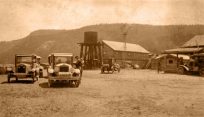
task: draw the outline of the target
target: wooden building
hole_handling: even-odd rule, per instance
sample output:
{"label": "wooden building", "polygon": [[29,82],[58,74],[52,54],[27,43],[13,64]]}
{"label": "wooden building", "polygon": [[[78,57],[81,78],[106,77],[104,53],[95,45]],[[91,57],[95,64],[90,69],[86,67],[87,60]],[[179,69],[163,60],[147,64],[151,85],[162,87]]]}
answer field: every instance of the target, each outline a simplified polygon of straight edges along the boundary
{"label": "wooden building", "polygon": [[[178,48],[177,48],[166,50],[163,52],[163,55],[165,55],[165,57],[160,57],[162,62],[162,69],[167,71],[174,71],[176,72],[178,67],[179,61],[181,56],[183,56],[184,60],[187,61],[190,59],[190,56],[195,54],[202,53],[204,52],[204,35],[199,35],[195,36],[191,39]],[[174,63],[176,64],[169,65],[169,57],[173,62]]]}
{"label": "wooden building", "polygon": [[102,40],[103,48],[103,59],[114,59],[116,63],[121,64],[119,65],[124,66],[126,64],[136,65],[135,64],[139,65],[140,68],[144,68],[147,63],[149,58],[149,54],[150,52],[145,49],[141,46],[137,44],[130,43],[118,42],[114,41]]}
{"label": "wooden building", "polygon": [[192,55],[196,53],[200,53],[204,52],[203,49],[204,51],[204,35],[198,35],[196,36],[195,36],[191,39],[182,45],[181,47],[173,49],[165,50],[164,53],[169,54],[179,54]]}
{"label": "wooden building", "polygon": [[151,69],[158,69],[158,65],[159,63],[157,62],[160,62],[160,70],[166,72],[173,73],[177,72],[177,65],[182,64],[180,63],[181,61],[179,60],[182,60],[183,64],[189,60],[190,58],[190,56],[186,55],[181,55],[181,54],[177,56],[176,54],[162,54],[158,56],[153,59],[152,60],[151,65]]}

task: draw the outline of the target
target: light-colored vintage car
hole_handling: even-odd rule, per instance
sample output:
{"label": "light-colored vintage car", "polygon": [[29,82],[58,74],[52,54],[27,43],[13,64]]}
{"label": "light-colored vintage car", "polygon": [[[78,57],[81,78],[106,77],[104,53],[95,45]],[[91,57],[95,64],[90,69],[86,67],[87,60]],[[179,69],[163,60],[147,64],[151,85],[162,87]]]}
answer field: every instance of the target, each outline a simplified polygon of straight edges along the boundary
{"label": "light-colored vintage car", "polygon": [[17,82],[20,79],[28,79],[28,78],[32,79],[32,82],[34,82],[39,79],[38,78],[37,75],[39,67],[38,69],[37,56],[38,55],[32,54],[16,54],[15,57],[15,66],[13,70],[12,68],[8,70],[8,82],[10,83],[11,78],[15,78]]}
{"label": "light-colored vintage car", "polygon": [[74,67],[73,58],[73,54],[71,53],[53,53],[49,55],[48,60],[49,65],[48,72],[48,86],[51,87],[54,82],[64,82],[68,83],[72,86],[77,87],[80,85],[81,81],[81,79],[80,70]]}

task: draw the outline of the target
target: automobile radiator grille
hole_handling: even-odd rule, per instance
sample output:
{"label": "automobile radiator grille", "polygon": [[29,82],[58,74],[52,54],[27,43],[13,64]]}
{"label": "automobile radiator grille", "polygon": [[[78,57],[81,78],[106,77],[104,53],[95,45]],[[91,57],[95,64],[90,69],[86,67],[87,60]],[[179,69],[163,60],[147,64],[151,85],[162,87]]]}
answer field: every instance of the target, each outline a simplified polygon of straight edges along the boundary
{"label": "automobile radiator grille", "polygon": [[26,66],[18,66],[17,71],[19,73],[26,73]]}
{"label": "automobile radiator grille", "polygon": [[67,66],[61,66],[60,68],[60,72],[69,72],[69,67]]}

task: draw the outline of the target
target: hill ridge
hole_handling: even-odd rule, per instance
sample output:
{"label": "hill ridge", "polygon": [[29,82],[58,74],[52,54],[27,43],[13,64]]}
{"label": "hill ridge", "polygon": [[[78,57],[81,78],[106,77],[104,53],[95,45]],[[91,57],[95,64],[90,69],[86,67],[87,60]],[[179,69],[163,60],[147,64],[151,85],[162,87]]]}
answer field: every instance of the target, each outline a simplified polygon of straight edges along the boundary
{"label": "hill ridge", "polygon": [[[47,61],[47,57],[49,53],[58,52],[71,52],[78,56],[79,52],[79,45],[76,43],[83,42],[84,32],[89,31],[94,31],[98,32],[98,40],[124,41],[122,34],[123,34],[121,27],[126,23],[115,23],[113,24],[101,24],[85,26],[77,29],[72,29],[68,30],[62,29],[56,30],[58,29],[40,29],[32,32],[25,37],[17,40],[5,42],[0,42],[0,56],[2,56],[0,59],[0,63],[14,63],[14,57],[15,53],[35,53],[43,57],[43,62]],[[126,24],[130,27],[126,38],[127,42],[132,43],[139,44],[147,50],[153,53],[159,53],[166,49],[175,48],[180,46],[190,39],[196,35],[200,35],[204,34],[204,25],[159,25],[133,24]]]}

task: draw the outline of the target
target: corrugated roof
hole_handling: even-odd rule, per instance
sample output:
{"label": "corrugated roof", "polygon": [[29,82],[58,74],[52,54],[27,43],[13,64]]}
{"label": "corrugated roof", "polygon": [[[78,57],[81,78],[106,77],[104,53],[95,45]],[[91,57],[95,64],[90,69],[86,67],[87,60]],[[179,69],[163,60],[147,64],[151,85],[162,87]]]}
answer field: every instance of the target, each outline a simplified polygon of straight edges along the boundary
{"label": "corrugated roof", "polygon": [[203,48],[175,48],[177,49],[173,49],[165,50],[164,53],[171,54],[182,54],[195,53],[199,52],[203,50]]}
{"label": "corrugated roof", "polygon": [[104,43],[114,50],[117,51],[123,51],[134,52],[147,53],[151,53],[145,49],[141,46],[137,44],[127,43],[126,44],[126,50],[124,46],[125,46],[124,42],[119,42],[113,41],[103,40],[103,44]]}
{"label": "corrugated roof", "polygon": [[182,47],[191,47],[204,46],[204,35],[198,35],[196,36],[195,36],[184,44]]}

